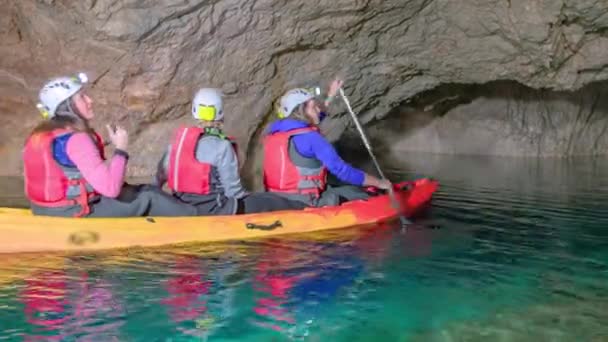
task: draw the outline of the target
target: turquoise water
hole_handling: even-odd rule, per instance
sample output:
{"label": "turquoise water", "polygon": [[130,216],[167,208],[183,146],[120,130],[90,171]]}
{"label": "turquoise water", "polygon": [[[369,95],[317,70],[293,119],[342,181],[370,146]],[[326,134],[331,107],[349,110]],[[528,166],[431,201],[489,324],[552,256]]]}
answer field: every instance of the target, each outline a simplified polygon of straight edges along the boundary
{"label": "turquoise water", "polygon": [[608,341],[608,182],[608,161],[585,160],[555,161],[544,160],[430,157],[410,156],[390,172],[394,177],[433,176],[442,183],[431,208],[405,231],[393,226],[346,230],[316,235],[301,235],[256,241],[239,241],[221,244],[199,244],[177,249],[136,249],[121,253],[5,257],[0,265],[0,340],[129,341],[284,341],[293,340],[318,341],[582,341]]}

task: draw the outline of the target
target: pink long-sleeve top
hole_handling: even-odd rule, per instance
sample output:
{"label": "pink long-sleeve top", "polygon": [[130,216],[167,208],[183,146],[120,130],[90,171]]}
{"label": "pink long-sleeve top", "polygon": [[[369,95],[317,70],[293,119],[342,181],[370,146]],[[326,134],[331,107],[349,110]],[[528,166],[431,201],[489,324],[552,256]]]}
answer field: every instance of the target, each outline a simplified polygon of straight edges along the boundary
{"label": "pink long-sleeve top", "polygon": [[92,187],[95,191],[104,196],[111,198],[116,198],[120,193],[125,178],[127,161],[127,155],[120,153],[115,153],[112,157],[108,164],[102,159],[97,147],[93,141],[87,133],[75,133],[68,139],[66,147],[66,152],[69,158],[76,166],[84,178]]}

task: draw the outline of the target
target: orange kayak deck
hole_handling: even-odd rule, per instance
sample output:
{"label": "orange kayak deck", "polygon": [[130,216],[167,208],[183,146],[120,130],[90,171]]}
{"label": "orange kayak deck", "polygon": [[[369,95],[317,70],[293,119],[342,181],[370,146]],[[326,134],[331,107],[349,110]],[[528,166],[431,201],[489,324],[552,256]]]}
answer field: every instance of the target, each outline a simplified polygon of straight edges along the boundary
{"label": "orange kayak deck", "polygon": [[[344,228],[390,221],[397,217],[397,210],[391,206],[389,195],[378,195],[365,200],[350,201],[339,206],[228,216],[166,217],[92,218],[66,218],[42,216],[34,216],[29,209],[0,208],[0,253],[50,252],[55,251],[101,250],[135,247],[146,247],[172,245],[189,243],[247,239],[279,235],[301,233]],[[395,191],[402,210],[406,217],[410,217],[431,200],[432,196],[438,187],[438,182],[428,179],[422,179],[411,182],[400,183],[407,186]]]}

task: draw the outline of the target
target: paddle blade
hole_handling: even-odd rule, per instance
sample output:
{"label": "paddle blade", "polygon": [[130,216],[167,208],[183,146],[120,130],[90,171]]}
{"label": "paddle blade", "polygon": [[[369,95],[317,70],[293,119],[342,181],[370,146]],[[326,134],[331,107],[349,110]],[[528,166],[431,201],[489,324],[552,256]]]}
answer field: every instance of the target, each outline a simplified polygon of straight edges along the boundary
{"label": "paddle blade", "polygon": [[399,202],[396,197],[394,190],[394,188],[392,188],[388,190],[390,202],[391,202],[391,206],[397,211],[401,225],[401,228],[403,228],[412,223],[410,221],[404,216],[402,208]]}

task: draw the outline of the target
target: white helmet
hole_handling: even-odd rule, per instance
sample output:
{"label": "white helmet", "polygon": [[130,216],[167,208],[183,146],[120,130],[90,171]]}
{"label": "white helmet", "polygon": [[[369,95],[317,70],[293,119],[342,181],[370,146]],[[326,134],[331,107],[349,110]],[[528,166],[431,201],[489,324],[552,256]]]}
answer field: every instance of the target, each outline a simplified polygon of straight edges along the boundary
{"label": "white helmet", "polygon": [[72,96],[79,91],[88,80],[87,76],[83,73],[79,73],[76,77],[58,77],[50,80],[43,86],[39,93],[39,97],[40,103],[37,104],[37,107],[45,118],[51,118],[55,116],[57,107]]}
{"label": "white helmet", "polygon": [[280,102],[280,106],[278,114],[280,118],[284,118],[290,116],[295,108],[301,104],[320,95],[320,88],[316,87],[307,89],[305,88],[298,88],[290,90],[281,97]]}
{"label": "white helmet", "polygon": [[223,109],[222,93],[220,90],[212,88],[202,88],[195,94],[192,105],[192,114],[195,119],[206,121],[223,121],[224,116]]}

